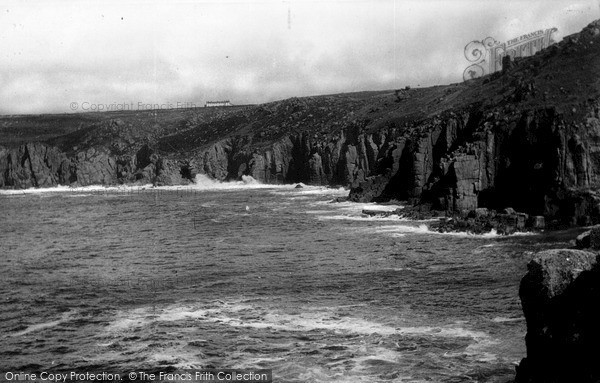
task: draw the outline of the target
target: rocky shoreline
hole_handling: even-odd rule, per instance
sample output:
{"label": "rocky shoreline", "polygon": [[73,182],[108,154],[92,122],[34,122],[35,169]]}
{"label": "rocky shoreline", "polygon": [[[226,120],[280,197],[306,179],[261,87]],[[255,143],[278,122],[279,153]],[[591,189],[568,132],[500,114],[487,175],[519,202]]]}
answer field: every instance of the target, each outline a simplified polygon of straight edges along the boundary
{"label": "rocky shoreline", "polygon": [[444,212],[435,210],[426,205],[417,205],[410,207],[403,207],[390,211],[373,210],[365,209],[361,212],[365,216],[372,216],[386,217],[395,216],[415,220],[427,220],[429,229],[443,233],[448,232],[463,232],[471,234],[484,234],[493,231],[499,234],[508,235],[518,232],[541,231],[547,228],[544,216],[530,216],[526,213],[518,212],[511,208],[506,208],[499,212],[483,208],[454,212],[448,211]]}

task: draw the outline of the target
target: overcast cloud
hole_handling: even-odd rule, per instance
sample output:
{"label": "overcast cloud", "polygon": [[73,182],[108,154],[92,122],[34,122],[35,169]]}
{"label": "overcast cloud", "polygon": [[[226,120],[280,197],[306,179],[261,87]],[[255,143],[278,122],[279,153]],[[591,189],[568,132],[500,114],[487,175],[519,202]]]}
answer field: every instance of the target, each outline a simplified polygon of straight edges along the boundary
{"label": "overcast cloud", "polygon": [[71,102],[98,104],[125,103],[194,103],[201,106],[206,101],[228,99],[235,104],[259,103],[295,96],[434,85],[462,81],[462,71],[468,64],[463,54],[464,44],[490,36],[502,41],[539,29],[558,27],[560,37],[576,32],[600,16],[600,0],[565,1],[482,1],[468,0],[420,1],[330,1],[71,1],[4,1],[0,5],[0,114],[71,112]]}

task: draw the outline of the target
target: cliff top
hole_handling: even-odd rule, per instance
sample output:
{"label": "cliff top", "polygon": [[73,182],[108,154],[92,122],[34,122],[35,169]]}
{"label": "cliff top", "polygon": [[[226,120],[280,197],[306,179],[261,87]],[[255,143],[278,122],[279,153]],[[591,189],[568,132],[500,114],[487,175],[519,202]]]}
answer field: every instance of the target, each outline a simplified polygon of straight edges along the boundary
{"label": "cliff top", "polygon": [[511,69],[462,83],[424,88],[350,93],[288,99],[254,106],[110,112],[54,115],[8,116],[0,117],[0,146],[16,146],[26,142],[45,142],[55,145],[68,152],[74,152],[91,146],[104,146],[116,153],[131,153],[146,144],[156,147],[159,151],[176,155],[196,150],[227,137],[246,135],[257,148],[288,134],[309,131],[317,137],[326,138],[344,129],[375,131],[385,127],[402,129],[412,135],[416,127],[427,125],[427,120],[446,114],[476,109],[484,113],[502,110],[517,113],[530,109],[551,108],[564,115],[565,120],[581,120],[587,103],[600,98],[600,21],[595,21],[578,33],[565,38],[560,42],[530,57],[517,60]]}

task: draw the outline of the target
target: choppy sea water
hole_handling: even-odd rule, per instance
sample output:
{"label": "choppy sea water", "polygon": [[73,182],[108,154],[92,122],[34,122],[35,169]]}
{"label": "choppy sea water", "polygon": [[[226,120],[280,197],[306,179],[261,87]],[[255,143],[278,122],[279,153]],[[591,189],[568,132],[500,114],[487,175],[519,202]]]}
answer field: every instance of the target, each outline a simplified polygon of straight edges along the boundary
{"label": "choppy sea water", "polygon": [[198,368],[273,368],[274,382],[505,382],[514,376],[514,366],[524,355],[525,324],[518,296],[518,284],[534,251],[566,245],[559,237],[547,234],[505,237],[431,233],[423,222],[360,216],[363,208],[393,209],[397,206],[330,202],[333,198],[347,195],[347,191],[315,187],[271,186],[251,184],[219,184],[203,182],[193,188],[127,189],[84,188],[73,190],[67,188],[0,193],[0,271],[0,371],[40,371],[101,370],[119,373],[144,370]]}

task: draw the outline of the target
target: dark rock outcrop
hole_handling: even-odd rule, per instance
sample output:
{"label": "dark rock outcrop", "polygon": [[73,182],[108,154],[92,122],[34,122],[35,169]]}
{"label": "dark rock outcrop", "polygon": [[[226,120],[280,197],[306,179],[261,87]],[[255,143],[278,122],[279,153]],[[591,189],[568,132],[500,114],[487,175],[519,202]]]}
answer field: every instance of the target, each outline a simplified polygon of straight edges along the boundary
{"label": "dark rock outcrop", "polygon": [[522,361],[517,369],[516,383],[568,383],[572,382],[589,383],[600,381],[600,365],[597,360],[600,355],[600,271],[597,254],[579,250],[561,250],[548,250],[537,254],[528,266],[528,272],[521,282],[520,295],[527,324],[527,333],[526,337],[527,355]]}
{"label": "dark rock outcrop", "polygon": [[577,236],[575,241],[576,245],[577,248],[582,249],[588,248],[591,246],[590,235],[591,231],[587,231]]}
{"label": "dark rock outcrop", "polygon": [[575,242],[577,248],[582,249],[590,248],[594,250],[600,250],[600,225],[592,227],[590,230],[588,230],[582,233],[576,237]]}
{"label": "dark rock outcrop", "polygon": [[72,180],[74,176],[72,173],[75,169],[71,167],[65,155],[55,148],[49,147],[43,144],[33,143],[9,149],[0,147],[0,187],[28,188],[31,187],[49,187],[63,182]]}
{"label": "dark rock outcrop", "polygon": [[594,226],[589,232],[589,247],[590,247],[595,250],[600,250],[600,226]]}
{"label": "dark rock outcrop", "polygon": [[460,212],[446,217],[440,218],[439,222],[430,225],[432,229],[441,232],[454,232],[458,231],[476,234],[481,234],[488,233],[493,230],[500,234],[508,235],[516,232],[531,231],[537,231],[545,229],[543,217],[530,217],[525,213],[517,212],[511,208],[504,209],[504,213],[500,213],[484,208],[480,208],[468,211],[464,210]]}
{"label": "dark rock outcrop", "polygon": [[84,151],[80,151],[71,156],[55,147],[42,143],[32,143],[13,148],[0,148],[0,188],[10,188],[49,187],[59,185],[81,186],[92,185],[112,185],[126,183],[153,183],[159,185],[185,184],[190,181],[191,172],[185,172],[186,166],[185,161],[179,161],[162,158],[154,154],[150,148],[144,146],[135,155],[116,155],[103,147],[96,148],[92,147]]}

